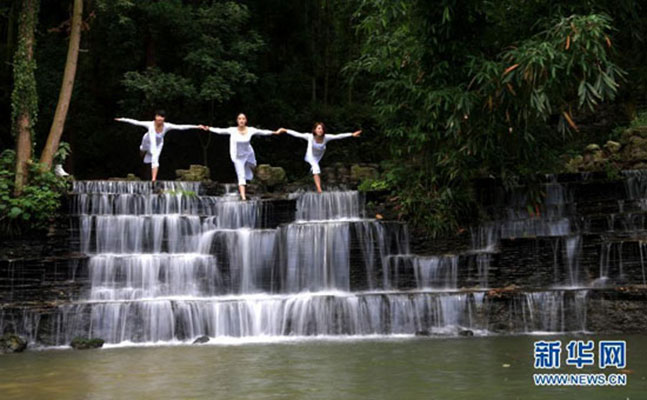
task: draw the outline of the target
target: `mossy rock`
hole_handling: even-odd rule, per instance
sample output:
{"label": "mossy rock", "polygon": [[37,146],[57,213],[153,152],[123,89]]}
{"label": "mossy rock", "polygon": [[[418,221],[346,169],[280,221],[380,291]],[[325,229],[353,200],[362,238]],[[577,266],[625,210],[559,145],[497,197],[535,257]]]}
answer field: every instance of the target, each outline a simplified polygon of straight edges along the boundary
{"label": "mossy rock", "polygon": [[269,187],[272,187],[286,182],[286,174],[285,170],[281,167],[274,167],[268,164],[262,164],[257,167],[256,172],[256,176],[259,182]]}
{"label": "mossy rock", "polygon": [[583,165],[584,161],[584,160],[583,156],[579,155],[569,160],[565,167],[567,171],[572,173],[579,172]]}
{"label": "mossy rock", "polygon": [[377,168],[372,166],[363,166],[356,164],[351,166],[350,173],[351,180],[355,182],[371,179],[375,179],[379,176],[379,172]]}
{"label": "mossy rock", "polygon": [[647,160],[647,146],[643,146],[630,144],[623,149],[622,154],[624,160],[630,162],[643,161]]}
{"label": "mossy rock", "polygon": [[195,182],[204,181],[208,181],[210,178],[210,171],[208,167],[201,165],[192,164],[188,169],[180,169],[176,170],[176,176],[178,180],[185,181],[191,181]]}
{"label": "mossy rock", "polygon": [[27,347],[27,341],[23,338],[17,335],[8,333],[0,337],[0,354],[23,352]]}
{"label": "mossy rock", "polygon": [[608,140],[604,146],[604,149],[611,154],[614,154],[619,152],[622,146],[620,143],[614,141]]}
{"label": "mossy rock", "polygon": [[104,340],[99,338],[90,338],[76,337],[71,341],[70,345],[73,349],[80,350],[100,348],[104,345]]}
{"label": "mossy rock", "polygon": [[639,136],[647,139],[647,126],[638,126],[630,129],[633,133],[633,135]]}
{"label": "mossy rock", "polygon": [[585,148],[585,152],[589,153],[593,153],[597,152],[601,150],[599,145],[595,144],[590,144]]}

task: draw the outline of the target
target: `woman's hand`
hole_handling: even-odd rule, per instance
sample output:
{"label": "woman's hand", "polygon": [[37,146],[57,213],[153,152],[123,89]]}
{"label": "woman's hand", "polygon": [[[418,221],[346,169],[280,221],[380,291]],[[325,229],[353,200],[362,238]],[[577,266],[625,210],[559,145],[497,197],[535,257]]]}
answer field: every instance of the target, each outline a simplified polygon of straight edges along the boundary
{"label": "woman's hand", "polygon": [[209,127],[205,125],[198,125],[199,129],[206,131],[210,130],[209,129]]}
{"label": "woman's hand", "polygon": [[359,137],[361,135],[362,131],[363,130],[359,130],[352,133],[353,138],[354,137]]}
{"label": "woman's hand", "polygon": [[287,129],[283,128],[281,128],[279,129],[272,134],[278,135],[283,133],[287,131]]}

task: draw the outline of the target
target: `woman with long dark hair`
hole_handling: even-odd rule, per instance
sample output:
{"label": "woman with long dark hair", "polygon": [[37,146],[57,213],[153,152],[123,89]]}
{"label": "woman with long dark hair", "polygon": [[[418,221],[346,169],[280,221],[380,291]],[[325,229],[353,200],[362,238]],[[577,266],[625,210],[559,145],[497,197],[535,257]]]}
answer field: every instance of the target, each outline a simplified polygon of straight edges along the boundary
{"label": "woman with long dark hair", "polygon": [[331,134],[326,134],[326,129],[323,122],[317,122],[314,125],[311,133],[301,133],[291,130],[282,128],[278,132],[284,131],[292,136],[307,140],[307,148],[304,160],[310,164],[315,185],[318,193],[322,193],[320,176],[321,170],[319,164],[325,152],[327,143],[331,141],[351,137],[359,137],[362,131],[361,129],[351,133],[345,133],[333,135]]}
{"label": "woman with long dark hair", "polygon": [[237,127],[222,128],[208,127],[211,132],[230,136],[230,156],[236,171],[240,195],[242,200],[246,200],[246,181],[253,179],[253,170],[256,166],[256,160],[254,150],[250,142],[253,135],[262,135],[267,136],[282,133],[278,131],[265,130],[247,126],[247,118],[245,114],[241,113],[237,116]]}

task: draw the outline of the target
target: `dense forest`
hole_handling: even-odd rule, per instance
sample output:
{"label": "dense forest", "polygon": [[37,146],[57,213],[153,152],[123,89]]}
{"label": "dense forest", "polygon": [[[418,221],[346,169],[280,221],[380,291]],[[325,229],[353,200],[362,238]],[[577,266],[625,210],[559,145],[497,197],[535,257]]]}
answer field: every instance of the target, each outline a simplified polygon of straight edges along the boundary
{"label": "dense forest", "polygon": [[[647,80],[647,5],[638,0],[531,0],[519,2],[439,0],[435,1],[327,0],[202,1],[198,0],[2,0],[0,7],[0,112],[6,122],[0,126],[0,223],[14,233],[20,220],[41,228],[55,209],[63,183],[50,172],[51,162],[42,165],[48,141],[57,145],[56,131],[61,129],[57,160],[65,159],[65,168],[80,180],[117,177],[141,171],[139,144],[143,130],[113,121],[114,116],[150,120],[155,109],[166,109],[168,122],[232,126],[239,111],[247,114],[251,126],[309,131],[315,121],[324,121],[331,133],[363,129],[362,138],[331,147],[325,162],[380,162],[382,175],[363,187],[391,191],[393,204],[402,217],[434,233],[456,233],[474,216],[469,182],[476,177],[493,176],[512,186],[539,173],[563,171],[566,160],[588,144],[618,139],[623,127],[645,116]],[[175,170],[195,163],[209,166],[213,180],[234,182],[234,172],[227,153],[227,138],[195,130],[169,133],[161,160],[160,179],[175,179]],[[302,142],[286,137],[256,139],[258,162],[284,167],[292,180],[308,174]],[[80,37],[68,113],[60,122],[61,99],[74,36]],[[21,128],[31,146],[24,190],[16,190]],[[74,18],[74,9],[81,5],[80,17]]]}

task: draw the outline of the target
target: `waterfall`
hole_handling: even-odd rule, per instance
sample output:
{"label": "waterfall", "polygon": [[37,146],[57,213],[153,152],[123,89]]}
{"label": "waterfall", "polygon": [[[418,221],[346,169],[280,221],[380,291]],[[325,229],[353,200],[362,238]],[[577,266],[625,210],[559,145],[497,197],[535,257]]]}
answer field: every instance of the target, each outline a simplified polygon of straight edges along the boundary
{"label": "waterfall", "polygon": [[[199,183],[90,181],[75,181],[69,204],[77,249],[87,256],[81,291],[42,310],[0,308],[0,329],[23,331],[33,341],[48,345],[64,345],[77,336],[103,338],[108,343],[189,342],[202,335],[214,338],[271,338],[280,336],[455,335],[468,330],[479,335],[494,332],[553,332],[586,331],[588,290],[611,280],[621,282],[628,273],[640,272],[644,283],[643,241],[628,238],[590,242],[589,230],[601,225],[593,221],[586,225],[574,218],[573,190],[551,179],[544,186],[544,202],[538,209],[528,210],[525,193],[495,197],[496,204],[488,208],[493,219],[471,230],[472,247],[452,255],[444,253],[420,255],[411,252],[407,224],[366,218],[363,196],[356,191],[306,192],[293,193],[285,199],[238,201],[233,185],[220,196],[207,195]],[[583,251],[600,245],[599,278],[590,282],[590,258],[583,261]],[[630,222],[619,212],[612,227],[629,226]],[[511,257],[502,251],[511,247],[518,251]]]}
{"label": "waterfall", "polygon": [[426,333],[453,334],[464,328],[483,331],[485,324],[480,316],[486,303],[482,292],[457,292],[458,256],[417,256],[410,254],[407,228],[404,224],[365,219],[362,195],[356,192],[296,193],[290,196],[296,205],[295,221],[268,228],[261,225],[273,209],[256,200],[242,202],[229,195],[209,196],[202,194],[200,184],[176,182],[145,182],[75,181],[70,205],[72,217],[78,219],[78,240],[80,251],[88,255],[88,288],[78,300],[62,304],[37,327],[36,316],[25,317],[30,329],[49,329],[50,344],[67,344],[74,336],[101,337],[109,343],[189,341],[200,335],[215,337],[345,335],[382,335]]}
{"label": "waterfall", "polygon": [[363,213],[363,201],[357,191],[343,191],[341,192],[326,192],[322,193],[308,192],[292,195],[297,197],[297,220],[303,220],[310,221],[317,220],[354,219],[360,218]]}

